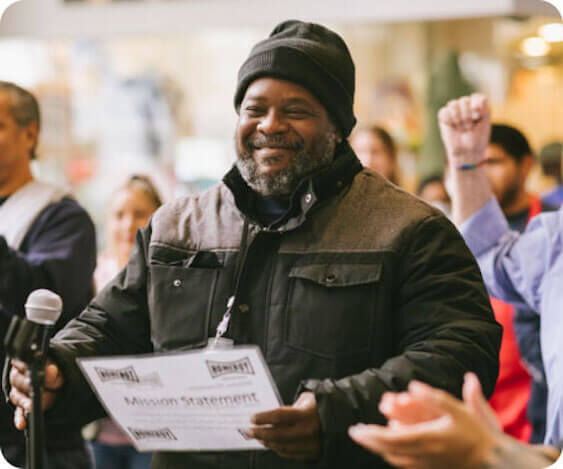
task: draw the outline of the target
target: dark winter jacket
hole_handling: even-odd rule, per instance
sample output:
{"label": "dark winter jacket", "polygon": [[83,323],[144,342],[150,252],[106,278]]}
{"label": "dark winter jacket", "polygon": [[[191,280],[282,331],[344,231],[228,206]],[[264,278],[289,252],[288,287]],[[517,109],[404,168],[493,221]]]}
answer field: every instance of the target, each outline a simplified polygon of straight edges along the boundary
{"label": "dark winter jacket", "polygon": [[[53,341],[51,351],[63,370],[67,386],[60,399],[65,403],[52,410],[53,419],[64,413],[74,418],[94,418],[86,383],[74,363],[75,356],[148,353],[201,347],[213,336],[235,286],[237,259],[245,258],[237,301],[228,335],[238,343],[251,343],[260,346],[285,404],[291,404],[301,389],[314,391],[322,424],[323,456],[318,465],[330,468],[386,468],[381,460],[352,443],[345,431],[355,422],[384,422],[377,406],[383,391],[404,389],[411,379],[419,379],[459,395],[464,373],[473,369],[481,380],[486,393],[490,394],[496,381],[501,330],[493,317],[478,267],[454,226],[439,212],[363,168],[347,144],[343,144],[332,166],[303,181],[293,195],[287,214],[267,227],[257,221],[256,197],[234,168],[221,183],[203,193],[167,204],[155,214],[148,228],[138,234],[135,249],[125,270],[100,293],[78,319],[72,321]],[[311,467],[264,451],[219,453],[155,453],[153,469],[246,468],[266,469]],[[245,220],[248,224],[247,237],[243,236]]]}

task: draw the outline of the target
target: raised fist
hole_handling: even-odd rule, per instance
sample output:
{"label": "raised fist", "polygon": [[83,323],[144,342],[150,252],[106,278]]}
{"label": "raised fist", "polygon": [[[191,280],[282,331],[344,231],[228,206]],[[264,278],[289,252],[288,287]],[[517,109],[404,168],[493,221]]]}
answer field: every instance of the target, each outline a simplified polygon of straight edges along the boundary
{"label": "raised fist", "polygon": [[451,101],[439,111],[438,116],[441,134],[447,153],[449,162],[454,165],[465,164],[476,164],[483,160],[485,150],[489,142],[491,123],[490,112],[487,99],[484,95],[478,93]]}

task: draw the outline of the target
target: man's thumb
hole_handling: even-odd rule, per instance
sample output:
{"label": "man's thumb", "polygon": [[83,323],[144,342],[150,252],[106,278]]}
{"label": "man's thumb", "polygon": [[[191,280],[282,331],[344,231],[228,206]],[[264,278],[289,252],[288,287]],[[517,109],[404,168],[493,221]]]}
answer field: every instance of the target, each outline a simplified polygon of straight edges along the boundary
{"label": "man's thumb", "polygon": [[475,414],[478,418],[483,419],[484,423],[491,429],[496,430],[500,430],[500,425],[492,409],[487,402],[484,397],[480,383],[476,375],[470,372],[465,375],[462,392],[464,401]]}

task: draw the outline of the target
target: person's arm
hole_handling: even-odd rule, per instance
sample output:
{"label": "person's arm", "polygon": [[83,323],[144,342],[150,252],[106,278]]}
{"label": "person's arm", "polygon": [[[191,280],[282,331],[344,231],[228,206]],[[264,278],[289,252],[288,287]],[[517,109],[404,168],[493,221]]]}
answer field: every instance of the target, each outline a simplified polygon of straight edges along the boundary
{"label": "person's arm", "polygon": [[460,230],[470,249],[478,260],[487,287],[493,296],[519,307],[527,307],[541,313],[541,293],[547,272],[556,264],[560,255],[563,238],[561,230],[563,226],[563,211],[537,215],[523,234],[509,231],[507,223],[496,200],[491,200],[480,210],[461,225]]}
{"label": "person's arm", "polygon": [[320,418],[323,440],[323,461],[345,461],[353,445],[346,437],[347,427],[360,421],[384,423],[385,419],[378,409],[379,400],[385,391],[405,389],[411,379],[419,379],[453,393],[459,393],[464,373],[470,370],[475,371],[484,383],[488,396],[492,393],[498,373],[498,352],[500,344],[501,328],[494,320],[489,301],[477,265],[454,226],[442,215],[433,215],[418,224],[403,241],[403,250],[397,253],[399,263],[394,293],[395,305],[392,312],[387,312],[376,325],[387,331],[397,354],[378,367],[366,369],[363,373],[338,379],[306,380],[300,390],[314,392]]}
{"label": "person's arm", "polygon": [[[148,312],[146,286],[146,255],[151,225],[138,233],[131,257],[125,269],[104,288],[78,317],[70,321],[51,341],[48,354],[56,366],[56,374],[58,378],[56,392],[50,394],[48,404],[53,407],[45,414],[49,422],[66,422],[70,420],[83,424],[105,415],[75,361],[79,357],[145,353],[150,353],[152,349],[150,338],[150,321]],[[28,388],[25,383],[25,375],[12,368],[10,379],[13,388],[10,394],[11,401],[21,409],[29,405]]]}
{"label": "person's arm", "polygon": [[384,418],[378,410],[378,403],[384,391],[404,389],[409,381],[416,378],[433,384],[454,393],[459,391],[464,373],[468,370],[475,370],[486,384],[487,393],[491,395],[497,376],[501,329],[494,320],[487,295],[477,265],[454,226],[442,214],[429,216],[411,228],[409,235],[402,241],[402,250],[397,253],[398,263],[395,284],[393,313],[386,311],[376,325],[388,331],[391,346],[395,347],[396,356],[388,360],[379,368],[370,368],[359,374],[338,379],[306,380],[298,391],[298,401],[292,406],[286,406],[254,416],[257,427],[251,428],[249,434],[283,457],[302,460],[317,460],[321,467],[345,463],[351,458],[367,457],[354,450],[354,446],[347,436],[348,426],[359,421],[368,422],[383,422]]}
{"label": "person's arm", "polygon": [[507,222],[497,202],[492,196],[491,188],[483,168],[479,165],[483,160],[490,133],[490,112],[484,95],[476,94],[452,101],[439,112],[441,134],[447,151],[452,202],[454,211],[454,217],[472,253],[477,257],[486,285],[492,295],[517,306],[526,305],[532,309],[540,312],[540,293],[546,272],[551,268],[559,254],[561,242],[561,229],[563,217],[561,213],[543,214],[535,218],[523,235],[509,231]]}
{"label": "person's arm", "polygon": [[439,111],[438,117],[442,139],[446,148],[449,167],[449,181],[452,192],[452,215],[456,224],[461,224],[486,204],[493,196],[491,188],[482,164],[485,157],[485,151],[489,142],[491,123],[490,111],[485,96],[481,94],[475,94],[471,96],[451,101]]}
{"label": "person's arm", "polygon": [[[125,268],[99,292],[84,311],[55,335],[50,344],[49,354],[60,368],[65,381],[60,400],[65,402],[64,408],[54,407],[50,418],[65,419],[67,412],[72,414],[73,409],[86,409],[85,401],[93,402],[93,395],[88,384],[76,364],[77,357],[151,353],[152,349],[150,334],[150,321],[147,300],[147,271],[146,258],[151,231],[150,222],[148,227],[138,231],[131,256]],[[99,417],[100,412],[97,408],[92,415],[88,415],[85,420],[89,421],[94,417]]]}
{"label": "person's arm", "polygon": [[59,322],[62,324],[69,320],[71,315],[84,306],[90,300],[93,289],[93,275],[96,259],[95,229],[89,215],[74,200],[64,199],[62,201],[47,207],[33,224],[24,242],[29,248],[26,253],[9,248],[4,238],[0,236],[0,304],[5,315],[23,315],[26,298],[35,289],[46,288],[54,291],[60,295],[63,301],[63,314]]}

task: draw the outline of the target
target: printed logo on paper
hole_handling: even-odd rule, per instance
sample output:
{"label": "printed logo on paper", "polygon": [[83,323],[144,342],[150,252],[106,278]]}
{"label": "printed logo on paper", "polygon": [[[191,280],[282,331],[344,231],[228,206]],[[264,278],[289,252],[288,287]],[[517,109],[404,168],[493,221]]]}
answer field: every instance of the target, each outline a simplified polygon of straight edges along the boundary
{"label": "printed logo on paper", "polygon": [[127,427],[132,436],[136,441],[145,440],[173,441],[177,441],[177,438],[174,434],[169,428],[153,429],[143,429],[137,428]]}
{"label": "printed logo on paper", "polygon": [[148,385],[158,387],[162,387],[162,383],[159,376],[156,372],[145,376],[139,377],[133,366],[128,366],[121,368],[116,368],[94,367],[95,370],[101,382],[106,383],[110,383],[132,385]]}
{"label": "printed logo on paper", "polygon": [[247,356],[241,359],[233,361],[222,361],[206,360],[206,364],[208,368],[211,378],[215,378],[227,375],[254,375],[255,373],[250,360]]}

